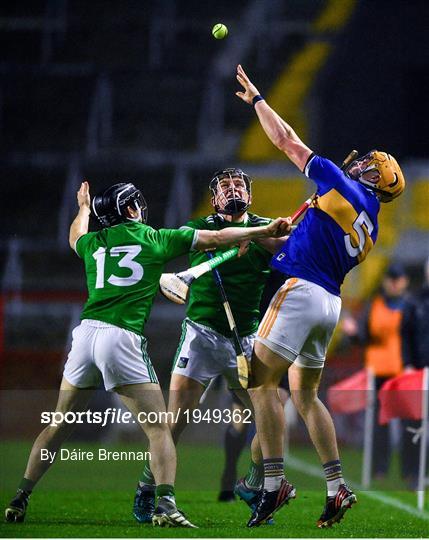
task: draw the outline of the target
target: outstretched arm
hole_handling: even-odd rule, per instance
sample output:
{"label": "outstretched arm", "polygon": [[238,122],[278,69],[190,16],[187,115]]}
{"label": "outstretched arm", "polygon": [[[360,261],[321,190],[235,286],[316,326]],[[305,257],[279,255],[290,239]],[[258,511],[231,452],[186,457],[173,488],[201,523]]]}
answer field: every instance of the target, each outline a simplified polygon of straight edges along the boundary
{"label": "outstretched arm", "polygon": [[69,240],[70,246],[74,251],[77,240],[82,236],[88,232],[89,219],[90,213],[90,203],[89,184],[85,180],[81,185],[79,190],[77,193],[77,201],[79,206],[79,210],[75,218],[70,227]]}
{"label": "outstretched arm", "polygon": [[199,250],[203,250],[220,247],[225,247],[256,239],[273,237],[274,238],[285,237],[291,230],[291,217],[286,218],[278,218],[266,226],[260,227],[245,228],[239,227],[231,227],[218,231],[198,230],[198,237],[195,248]]}
{"label": "outstretched arm", "polygon": [[276,238],[269,238],[257,239],[255,242],[261,246],[270,253],[273,254],[277,253],[284,244],[289,238],[289,236],[282,236],[284,237]]}
{"label": "outstretched arm", "polygon": [[[267,135],[274,145],[286,154],[289,158],[302,172],[312,151],[303,143],[289,124],[285,121],[262,99],[255,103],[255,109],[262,127]],[[237,80],[243,86],[244,91],[235,92],[237,96],[247,103],[253,105],[253,98],[260,95],[258,90],[249,79],[241,65],[237,66]]]}

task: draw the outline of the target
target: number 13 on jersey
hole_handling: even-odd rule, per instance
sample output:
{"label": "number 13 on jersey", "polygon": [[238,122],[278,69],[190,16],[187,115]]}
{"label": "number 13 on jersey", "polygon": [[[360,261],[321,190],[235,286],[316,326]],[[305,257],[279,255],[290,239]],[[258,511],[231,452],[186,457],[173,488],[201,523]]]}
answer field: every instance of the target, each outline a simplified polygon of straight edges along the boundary
{"label": "number 13 on jersey", "polygon": [[121,277],[111,273],[107,280],[109,284],[122,287],[134,285],[140,281],[144,274],[144,270],[141,264],[134,260],[142,250],[141,245],[129,245],[125,246],[119,246],[108,249],[101,247],[92,254],[96,262],[96,289],[104,288],[106,281],[105,275],[106,257],[118,257],[124,255],[117,263],[118,267],[129,269],[132,273],[126,277]]}

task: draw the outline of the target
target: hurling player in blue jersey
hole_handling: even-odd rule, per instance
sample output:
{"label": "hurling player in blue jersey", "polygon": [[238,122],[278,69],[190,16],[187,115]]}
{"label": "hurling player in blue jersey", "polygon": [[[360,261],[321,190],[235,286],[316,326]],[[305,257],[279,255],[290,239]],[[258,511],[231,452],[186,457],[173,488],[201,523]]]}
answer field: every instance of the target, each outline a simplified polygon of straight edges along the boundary
{"label": "hurling player in blue jersey", "polygon": [[341,307],[340,288],[347,272],[364,260],[376,241],[378,230],[377,217],[381,203],[388,203],[403,192],[405,181],[399,165],[392,156],[384,152],[374,150],[356,159],[343,171],[328,159],[316,155],[302,142],[294,131],[265,101],[239,64],[237,71],[237,79],[244,89],[235,95],[254,107],[261,125],[269,139],[309,178],[317,184],[317,199],[286,244],[272,240],[272,266],[285,274],[286,280],[274,297],[258,329],[252,361],[253,382],[250,393],[255,410],[256,424],[264,460],[264,488],[260,494],[259,502],[248,523],[249,528],[261,524],[290,499],[295,497],[295,488],[285,479],[283,462],[284,420],[283,408],[276,391],[281,377],[288,371],[291,396],[296,407],[305,422],[311,439],[318,453],[326,476],[327,486],[326,505],[317,523],[318,527],[328,527],[342,518],[345,512],[356,500],[356,496],[344,482],[332,417],[318,397],[318,389],[328,345],[338,319]]}

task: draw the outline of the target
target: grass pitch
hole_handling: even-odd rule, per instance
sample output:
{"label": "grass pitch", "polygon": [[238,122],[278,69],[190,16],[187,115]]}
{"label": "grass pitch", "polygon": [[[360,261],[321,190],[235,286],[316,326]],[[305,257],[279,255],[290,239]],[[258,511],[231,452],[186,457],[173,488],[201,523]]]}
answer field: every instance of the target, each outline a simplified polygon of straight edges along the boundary
{"label": "grass pitch", "polygon": [[[324,481],[294,469],[287,469],[288,477],[297,488],[297,499],[275,514],[275,525],[249,529],[245,527],[249,514],[247,506],[240,501],[233,503],[218,503],[216,499],[223,457],[218,447],[184,447],[179,448],[179,468],[177,482],[177,503],[200,529],[161,529],[136,523],[130,514],[135,486],[141,467],[140,462],[57,462],[49,472],[32,495],[26,521],[22,524],[0,524],[0,537],[61,537],[109,537],[185,537],[196,538],[207,537],[288,538],[415,537],[426,537],[429,531],[429,507],[420,518],[411,512],[415,507],[416,495],[412,492],[392,490],[401,487],[393,478],[383,486],[386,491],[377,491],[376,495],[385,495],[402,505],[402,509],[374,499],[372,493],[358,492],[358,504],[348,511],[343,521],[331,529],[317,530],[315,523],[321,512],[324,502]],[[31,443],[0,443],[0,504],[3,509],[13,494],[21,477]],[[348,477],[357,479],[359,475],[360,455],[353,451],[343,451],[343,460]],[[311,450],[303,449],[293,455],[310,465],[317,465],[317,459]],[[67,445],[68,448],[78,447],[89,450],[97,450],[95,445],[77,443]],[[120,444],[111,450],[141,450],[135,446]],[[240,463],[240,471],[245,472],[249,454],[244,454]]]}

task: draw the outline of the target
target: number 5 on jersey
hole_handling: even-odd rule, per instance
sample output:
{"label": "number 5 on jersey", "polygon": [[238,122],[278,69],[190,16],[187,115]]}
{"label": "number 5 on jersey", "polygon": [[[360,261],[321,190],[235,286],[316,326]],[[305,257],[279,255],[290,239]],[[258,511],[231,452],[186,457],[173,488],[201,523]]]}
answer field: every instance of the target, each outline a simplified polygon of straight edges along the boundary
{"label": "number 5 on jersey", "polygon": [[[344,238],[345,246],[348,253],[351,257],[357,257],[362,254],[363,251],[365,256],[366,254],[365,245],[367,240],[370,236],[374,228],[374,226],[366,212],[362,211],[353,223],[352,227],[357,233],[359,242],[357,247],[354,246],[351,241],[350,234],[345,235]],[[360,263],[365,257],[360,259]],[[365,225],[366,231],[364,228]]]}
{"label": "number 5 on jersey", "polygon": [[101,247],[92,254],[96,262],[96,289],[104,288],[105,284],[105,271],[106,257],[118,257],[122,254],[125,254],[117,263],[118,267],[130,269],[132,274],[127,277],[121,277],[112,273],[107,279],[108,284],[122,287],[134,285],[140,281],[145,273],[142,265],[134,260],[142,249],[140,245],[129,245],[127,246],[119,246],[108,249]]}

